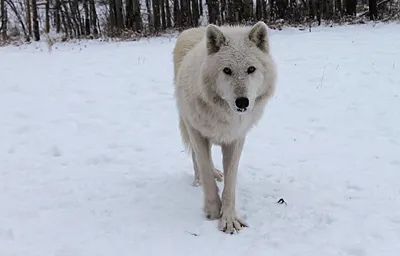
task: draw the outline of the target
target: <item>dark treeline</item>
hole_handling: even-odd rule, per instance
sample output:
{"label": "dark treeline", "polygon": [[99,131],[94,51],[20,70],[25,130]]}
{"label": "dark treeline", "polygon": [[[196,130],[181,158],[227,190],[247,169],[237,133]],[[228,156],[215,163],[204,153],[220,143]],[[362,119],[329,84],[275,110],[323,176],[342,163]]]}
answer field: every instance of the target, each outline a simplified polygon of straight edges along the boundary
{"label": "dark treeline", "polygon": [[226,24],[240,24],[253,23],[259,20],[263,20],[272,26],[279,23],[295,25],[304,25],[314,23],[320,25],[322,21],[337,22],[354,19],[361,16],[373,20],[386,18],[390,12],[399,12],[398,3],[395,4],[390,0],[236,0],[98,0],[0,0],[1,36],[3,40],[20,35],[24,36],[26,40],[40,40],[40,37],[54,31],[62,34],[65,40],[73,38],[120,37],[133,38],[141,36],[154,35],[167,31],[183,29],[211,23],[219,25]]}

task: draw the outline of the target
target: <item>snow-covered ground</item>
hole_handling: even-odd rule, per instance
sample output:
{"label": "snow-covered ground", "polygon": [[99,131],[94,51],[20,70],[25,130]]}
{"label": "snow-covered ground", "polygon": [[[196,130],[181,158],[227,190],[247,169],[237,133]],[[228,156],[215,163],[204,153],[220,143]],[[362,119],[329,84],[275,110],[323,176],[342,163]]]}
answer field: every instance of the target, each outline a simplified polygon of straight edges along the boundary
{"label": "snow-covered ground", "polygon": [[[191,186],[193,175],[191,159],[184,153],[179,134],[172,82],[172,50],[175,39],[161,38],[138,42],[114,43],[87,42],[78,44],[59,44],[49,53],[45,44],[0,48],[0,256],[50,256],[229,255],[320,256],[343,255],[366,256],[399,256],[400,249],[400,24],[315,29],[311,32],[288,29],[271,33],[271,46],[278,66],[279,78],[277,91],[260,123],[249,135],[240,164],[237,193],[237,211],[251,225],[236,235],[228,235],[218,231],[218,222],[205,220],[202,211],[202,189]],[[221,168],[220,150],[216,147],[212,149],[216,166]],[[276,203],[282,197],[288,205]]]}

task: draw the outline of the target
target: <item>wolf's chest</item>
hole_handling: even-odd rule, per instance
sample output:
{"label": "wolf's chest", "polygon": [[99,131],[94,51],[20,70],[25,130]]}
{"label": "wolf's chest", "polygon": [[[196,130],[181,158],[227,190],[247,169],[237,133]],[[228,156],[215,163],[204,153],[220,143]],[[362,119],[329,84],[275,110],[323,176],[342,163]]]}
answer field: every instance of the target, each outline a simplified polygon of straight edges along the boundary
{"label": "wolf's chest", "polygon": [[254,120],[252,115],[243,115],[241,116],[234,116],[226,120],[220,121],[222,120],[203,120],[202,125],[200,125],[199,129],[202,134],[210,139],[213,143],[218,144],[228,143],[232,141],[245,136],[246,134],[254,124],[253,120]]}

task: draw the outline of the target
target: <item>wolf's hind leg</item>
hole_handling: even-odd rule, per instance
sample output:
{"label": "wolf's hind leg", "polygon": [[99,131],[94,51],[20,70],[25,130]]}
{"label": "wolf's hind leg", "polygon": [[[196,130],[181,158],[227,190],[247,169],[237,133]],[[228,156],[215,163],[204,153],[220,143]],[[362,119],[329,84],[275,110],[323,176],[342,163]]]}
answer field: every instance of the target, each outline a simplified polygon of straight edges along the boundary
{"label": "wolf's hind leg", "polygon": [[[194,179],[192,185],[192,186],[196,187],[201,186],[201,182],[199,174],[199,170],[197,165],[196,158],[194,151],[192,151],[192,159],[194,171]],[[214,167],[213,171],[214,173],[214,178],[219,182],[223,181],[223,172],[222,172]]]}

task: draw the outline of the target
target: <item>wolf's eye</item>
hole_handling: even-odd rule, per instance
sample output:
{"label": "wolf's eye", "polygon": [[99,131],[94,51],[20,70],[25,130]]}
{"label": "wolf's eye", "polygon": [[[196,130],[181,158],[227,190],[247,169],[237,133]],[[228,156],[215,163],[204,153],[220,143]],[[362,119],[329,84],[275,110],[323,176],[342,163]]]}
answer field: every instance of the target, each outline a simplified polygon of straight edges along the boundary
{"label": "wolf's eye", "polygon": [[224,73],[228,75],[231,75],[232,74],[232,70],[229,68],[225,67],[223,70]]}
{"label": "wolf's eye", "polygon": [[255,72],[256,68],[254,66],[250,66],[247,70],[247,73],[250,74],[254,72]]}

